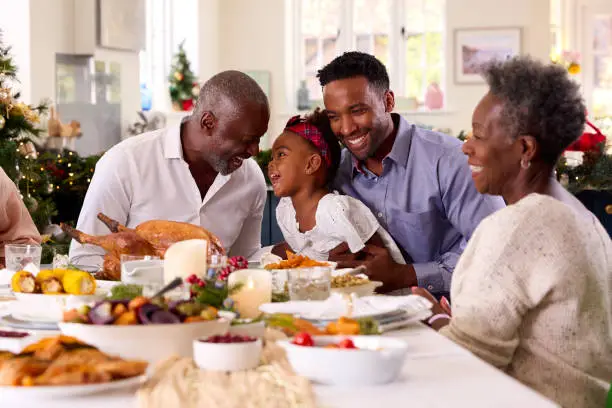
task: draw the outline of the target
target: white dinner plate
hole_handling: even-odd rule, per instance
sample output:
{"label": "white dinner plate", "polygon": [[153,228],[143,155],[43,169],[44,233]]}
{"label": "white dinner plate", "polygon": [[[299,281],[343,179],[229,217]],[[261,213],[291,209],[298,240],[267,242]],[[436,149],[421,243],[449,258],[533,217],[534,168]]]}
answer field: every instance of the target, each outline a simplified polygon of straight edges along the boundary
{"label": "white dinner plate", "polygon": [[125,389],[138,386],[147,378],[143,375],[126,379],[96,384],[56,386],[34,386],[28,387],[0,386],[0,395],[2,395],[2,400],[9,399],[24,401],[35,399],[41,400],[55,398],[67,398],[112,391],[120,389]]}
{"label": "white dinner plate", "polygon": [[[432,305],[427,299],[416,295],[398,296],[373,296],[359,297],[352,295],[353,304],[351,318],[380,318],[398,313],[404,313],[407,317],[419,314],[425,310],[431,309]],[[293,315],[307,320],[326,321],[332,321],[348,315],[348,302],[343,294],[333,293],[326,301],[294,301],[274,303],[267,303],[260,306],[261,311],[268,314],[280,313]]]}

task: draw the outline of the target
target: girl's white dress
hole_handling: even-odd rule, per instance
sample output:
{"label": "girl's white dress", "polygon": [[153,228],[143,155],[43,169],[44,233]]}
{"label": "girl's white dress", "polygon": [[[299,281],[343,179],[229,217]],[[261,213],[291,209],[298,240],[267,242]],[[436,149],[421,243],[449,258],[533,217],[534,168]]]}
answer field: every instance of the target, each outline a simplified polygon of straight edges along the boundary
{"label": "girl's white dress", "polygon": [[277,222],[288,245],[295,251],[319,261],[326,261],[330,251],[345,241],[351,252],[355,253],[363,249],[367,241],[376,233],[380,235],[391,256],[396,263],[405,264],[405,261],[398,246],[388,232],[382,228],[369,208],[360,201],[352,197],[330,192],[319,201],[316,213],[316,226],[311,230],[303,233],[299,231],[296,215],[291,199],[287,197],[281,198],[276,209]]}

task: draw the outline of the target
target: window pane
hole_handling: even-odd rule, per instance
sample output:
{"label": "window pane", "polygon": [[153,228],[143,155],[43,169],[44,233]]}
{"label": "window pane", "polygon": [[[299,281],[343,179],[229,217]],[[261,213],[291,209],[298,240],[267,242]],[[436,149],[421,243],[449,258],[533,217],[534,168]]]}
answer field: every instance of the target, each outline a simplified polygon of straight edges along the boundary
{"label": "window pane", "polygon": [[404,89],[400,89],[400,96],[415,97],[422,100],[427,86],[434,81],[441,85],[443,76],[444,58],[444,38],[445,0],[405,0],[404,41],[405,62]]}
{"label": "window pane", "polygon": [[372,54],[388,67],[389,61],[389,38],[391,23],[391,0],[354,0],[353,20],[354,40],[356,50]]}
{"label": "window pane", "polygon": [[310,92],[310,99],[322,99],[321,91],[316,74],[318,70],[338,55],[337,40],[340,28],[342,0],[300,0],[301,12],[301,32],[303,52],[303,70],[307,86]]}

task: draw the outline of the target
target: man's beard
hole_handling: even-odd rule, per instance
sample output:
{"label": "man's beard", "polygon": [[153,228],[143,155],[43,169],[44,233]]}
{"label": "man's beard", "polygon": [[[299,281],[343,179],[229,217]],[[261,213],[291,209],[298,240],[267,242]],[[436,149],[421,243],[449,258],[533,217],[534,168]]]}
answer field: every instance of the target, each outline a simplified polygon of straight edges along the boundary
{"label": "man's beard", "polygon": [[212,168],[218,173],[222,175],[227,175],[231,173],[229,162],[229,160],[226,160],[217,155],[211,155],[208,160]]}

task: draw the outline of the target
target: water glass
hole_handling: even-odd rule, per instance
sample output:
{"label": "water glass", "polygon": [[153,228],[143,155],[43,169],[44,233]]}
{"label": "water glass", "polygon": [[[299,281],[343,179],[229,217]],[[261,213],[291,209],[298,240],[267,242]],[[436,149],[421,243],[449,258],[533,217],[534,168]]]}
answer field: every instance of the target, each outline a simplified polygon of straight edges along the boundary
{"label": "water glass", "polygon": [[130,284],[156,284],[163,285],[163,260],[156,256],[128,255],[121,255],[121,281]]}
{"label": "water glass", "polygon": [[5,247],[5,258],[7,270],[14,272],[22,270],[28,266],[28,269],[33,266],[36,270],[40,269],[42,251],[42,247],[38,245],[24,244],[7,244]]}
{"label": "water glass", "polygon": [[288,283],[290,300],[294,301],[317,300],[325,300],[330,296],[331,290],[331,268],[327,267],[313,267],[309,268],[298,268],[288,270]]}

